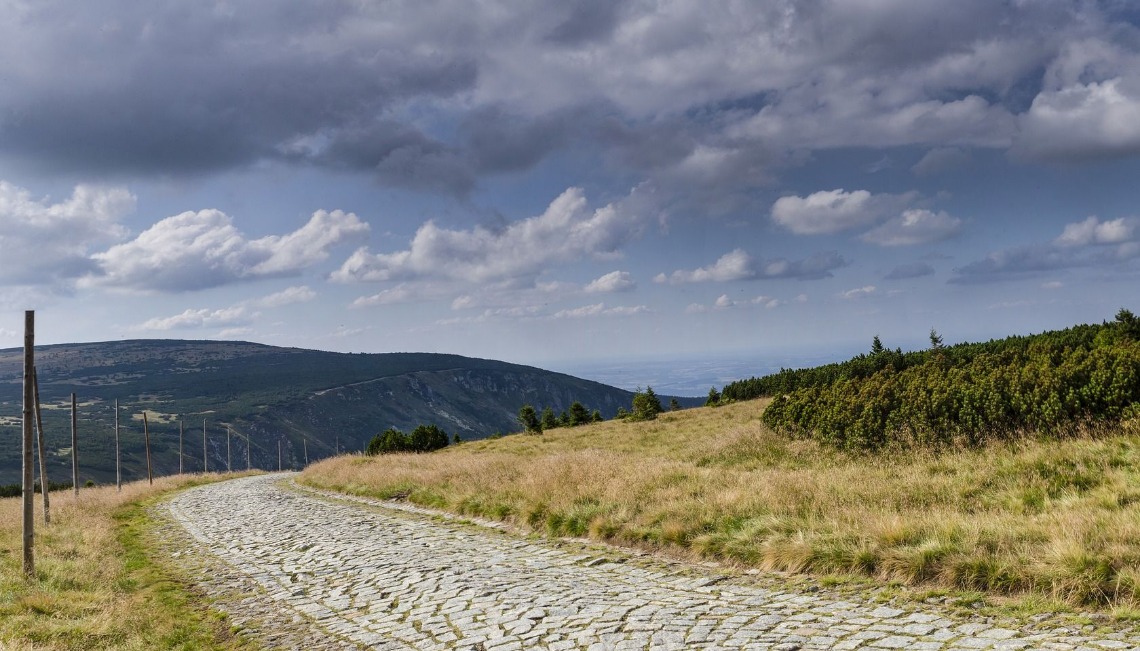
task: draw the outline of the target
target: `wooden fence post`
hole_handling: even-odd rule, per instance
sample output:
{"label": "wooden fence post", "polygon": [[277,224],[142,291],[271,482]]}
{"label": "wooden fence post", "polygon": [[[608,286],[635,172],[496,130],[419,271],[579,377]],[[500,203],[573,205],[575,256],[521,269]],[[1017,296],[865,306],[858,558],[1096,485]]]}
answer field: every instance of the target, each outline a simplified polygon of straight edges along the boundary
{"label": "wooden fence post", "polygon": [[37,426],[41,493],[43,502],[44,518],[45,525],[50,524],[50,515],[49,480],[47,474],[46,449],[38,382],[38,374],[33,364],[32,373],[35,417]]}
{"label": "wooden fence post", "polygon": [[208,473],[208,447],[207,436],[206,419],[203,419],[203,426],[202,430],[203,436],[203,473]]}
{"label": "wooden fence post", "polygon": [[279,437],[278,444],[278,453],[279,469],[278,467],[279,472],[282,471],[282,450],[281,441]]}
{"label": "wooden fence post", "polygon": [[246,459],[247,465],[246,469],[247,471],[251,470],[251,462],[250,443],[250,439],[248,434],[245,435],[246,449]]}
{"label": "wooden fence post", "polygon": [[232,472],[232,459],[231,442],[232,434],[230,426],[227,425],[227,472]]}
{"label": "wooden fence post", "polygon": [[119,410],[119,404],[117,398],[115,402],[114,433],[115,437],[115,454],[116,476],[116,482],[117,490],[121,492],[122,483],[121,466],[120,437]]}
{"label": "wooden fence post", "polygon": [[76,393],[71,393],[71,421],[72,443],[72,459],[73,491],[76,498],[79,494],[79,467],[77,445],[77,412]]}
{"label": "wooden fence post", "polygon": [[309,462],[307,451],[307,437],[303,437],[303,445],[305,465],[307,466]]}
{"label": "wooden fence post", "polygon": [[148,481],[150,485],[153,485],[153,481],[149,435],[147,417],[145,408],[143,413],[144,431],[144,441],[146,453],[147,469]]}
{"label": "wooden fence post", "polygon": [[23,442],[22,469],[22,527],[23,549],[23,570],[26,578],[30,579],[34,578],[34,495],[33,480],[34,476],[33,463],[33,407],[34,397],[33,384],[34,350],[34,311],[28,309],[25,313],[24,359],[23,380],[23,412],[22,435]]}
{"label": "wooden fence post", "polygon": [[183,465],[183,461],[184,457],[183,452],[184,430],[184,421],[180,418],[179,446],[179,472],[180,476],[184,472]]}

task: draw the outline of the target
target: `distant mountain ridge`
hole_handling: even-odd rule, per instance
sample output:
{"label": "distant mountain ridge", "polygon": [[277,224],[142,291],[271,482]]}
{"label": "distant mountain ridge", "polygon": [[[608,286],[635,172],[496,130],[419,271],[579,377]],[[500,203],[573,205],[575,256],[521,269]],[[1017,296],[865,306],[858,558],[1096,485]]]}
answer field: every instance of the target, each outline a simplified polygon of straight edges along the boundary
{"label": "distant mountain ridge", "polygon": [[[472,439],[518,430],[514,419],[523,403],[563,410],[576,400],[610,418],[621,407],[630,408],[632,392],[534,367],[446,354],[422,353],[349,354],[270,346],[246,342],[163,340],[126,341],[38,346],[36,354],[52,482],[70,479],[70,394],[75,391],[78,400],[81,480],[114,481],[114,400],[120,402],[120,430],[125,480],[146,476],[141,412],[147,411],[156,474],[177,472],[179,421],[185,425],[182,466],[187,471],[202,470],[204,420],[206,429],[209,469],[245,468],[248,436],[250,466],[277,469],[279,443],[281,466],[289,468],[345,450],[361,450],[368,439],[389,426],[408,431],[417,425],[435,423],[449,433]],[[19,482],[23,349],[0,350],[0,484]],[[700,402],[690,398],[678,399],[687,407]]]}

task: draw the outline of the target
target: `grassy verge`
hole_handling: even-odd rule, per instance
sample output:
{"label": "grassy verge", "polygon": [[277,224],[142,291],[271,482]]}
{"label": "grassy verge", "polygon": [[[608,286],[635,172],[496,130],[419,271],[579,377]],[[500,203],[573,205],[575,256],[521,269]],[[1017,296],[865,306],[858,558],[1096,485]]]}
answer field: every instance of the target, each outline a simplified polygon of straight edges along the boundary
{"label": "grassy verge", "polygon": [[59,492],[52,495],[52,525],[43,526],[42,511],[36,510],[36,580],[26,582],[22,570],[21,506],[19,498],[0,499],[0,648],[17,650],[112,649],[235,649],[244,647],[172,573],[148,552],[144,536],[151,523],[145,507],[164,492],[214,479],[218,476],[186,476],[157,479],[153,487],[142,481],[124,486],[120,494],[114,487],[83,489],[77,501],[70,493]]}
{"label": "grassy verge", "polygon": [[397,497],[458,513],[502,520],[551,535],[583,536],[620,544],[650,547],[757,568],[835,576],[862,576],[889,583],[921,587],[928,594],[946,590],[1000,599],[1032,612],[1066,608],[1107,611],[1121,618],[1135,618],[1140,610],[1140,432],[1123,427],[1074,439],[994,444],[983,448],[882,454],[846,453],[816,443],[775,435],[760,422],[761,401],[666,414],[647,423],[609,423],[468,443],[428,455],[337,458],[309,467],[301,478],[309,485],[382,498]]}

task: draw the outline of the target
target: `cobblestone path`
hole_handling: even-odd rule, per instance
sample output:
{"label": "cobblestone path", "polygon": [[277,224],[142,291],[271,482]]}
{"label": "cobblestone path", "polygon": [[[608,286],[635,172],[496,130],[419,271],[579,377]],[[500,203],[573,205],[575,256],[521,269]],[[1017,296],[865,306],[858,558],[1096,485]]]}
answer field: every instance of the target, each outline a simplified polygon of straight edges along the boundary
{"label": "cobblestone path", "polygon": [[737,584],[718,575],[622,562],[618,554],[569,552],[543,541],[528,541],[501,532],[358,500],[337,500],[280,485],[282,475],[268,475],[211,484],[182,492],[167,503],[171,516],[187,530],[181,543],[167,545],[192,568],[196,568],[207,591],[220,597],[236,628],[244,627],[270,648],[327,649],[468,649],[482,651],[588,649],[904,649],[927,650],[1004,649],[1093,650],[1139,648],[1129,633],[1090,634],[1064,629],[1001,628],[989,623],[959,620],[935,611],[921,612]]}

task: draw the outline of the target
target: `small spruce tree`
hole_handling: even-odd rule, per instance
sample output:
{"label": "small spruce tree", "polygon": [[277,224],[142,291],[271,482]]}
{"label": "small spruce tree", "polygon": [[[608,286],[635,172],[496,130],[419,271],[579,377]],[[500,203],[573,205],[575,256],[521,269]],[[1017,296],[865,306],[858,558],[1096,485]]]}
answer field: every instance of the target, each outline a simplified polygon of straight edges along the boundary
{"label": "small spruce tree", "polygon": [[653,391],[651,386],[648,386],[644,392],[636,391],[632,401],[632,409],[631,414],[634,420],[654,420],[663,410],[660,401]]}
{"label": "small spruce tree", "polygon": [[542,432],[542,427],[536,411],[533,406],[528,404],[521,407],[517,418],[519,425],[523,428],[524,432],[529,433],[537,434]]}
{"label": "small spruce tree", "polygon": [[576,401],[571,404],[569,411],[569,424],[573,426],[584,425],[592,421],[590,413],[582,403]]}
{"label": "small spruce tree", "polygon": [[721,399],[721,395],[715,387],[711,387],[709,391],[705,406],[717,406]]}
{"label": "small spruce tree", "polygon": [[878,335],[874,335],[871,350],[871,355],[878,355],[884,352],[884,347]]}
{"label": "small spruce tree", "polygon": [[559,421],[551,407],[548,406],[543,409],[541,417],[541,422],[542,430],[554,429],[560,426]]}
{"label": "small spruce tree", "polygon": [[931,328],[929,336],[932,351],[933,350],[937,350],[943,348],[943,340],[941,335],[933,328]]}

